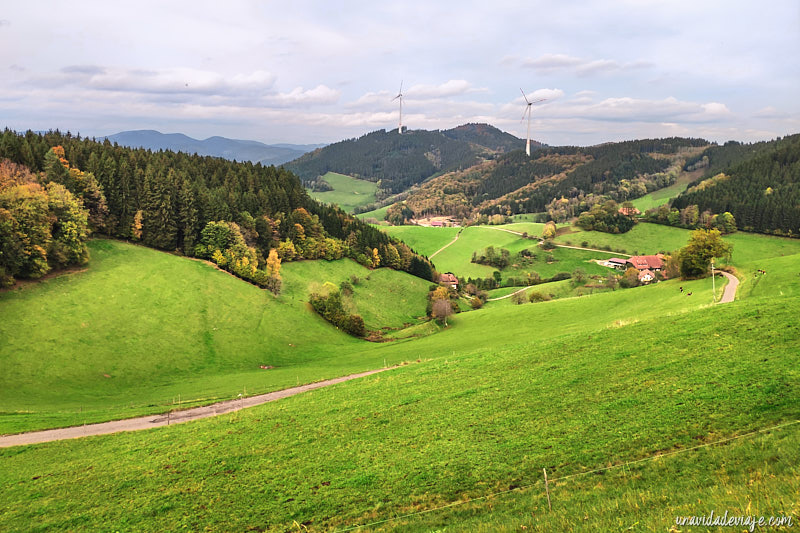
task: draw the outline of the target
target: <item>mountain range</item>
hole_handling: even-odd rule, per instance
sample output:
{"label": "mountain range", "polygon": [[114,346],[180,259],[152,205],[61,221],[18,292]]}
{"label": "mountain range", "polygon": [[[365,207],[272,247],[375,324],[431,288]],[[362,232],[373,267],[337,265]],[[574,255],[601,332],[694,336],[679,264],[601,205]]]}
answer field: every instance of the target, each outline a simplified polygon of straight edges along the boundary
{"label": "mountain range", "polygon": [[195,139],[180,133],[165,134],[154,130],[134,130],[121,132],[105,137],[110,141],[126,147],[147,149],[155,151],[163,150],[208,156],[221,157],[229,160],[258,162],[264,165],[279,165],[298,158],[307,152],[324,146],[324,144],[301,145],[293,144],[274,144],[270,145],[251,140],[241,140],[215,136],[202,140]]}

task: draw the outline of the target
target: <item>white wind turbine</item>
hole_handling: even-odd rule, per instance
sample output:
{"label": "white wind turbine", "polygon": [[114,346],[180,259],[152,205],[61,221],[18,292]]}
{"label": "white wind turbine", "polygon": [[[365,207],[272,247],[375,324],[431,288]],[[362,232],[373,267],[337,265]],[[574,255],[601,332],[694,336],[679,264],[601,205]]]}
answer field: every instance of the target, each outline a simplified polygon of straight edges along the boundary
{"label": "white wind turbine", "polygon": [[399,118],[398,133],[402,135],[402,102],[403,98],[402,89],[403,82],[401,79],[401,83],[399,91],[396,97],[391,100],[393,101],[399,99]]}
{"label": "white wind turbine", "polygon": [[530,125],[532,112],[532,108],[533,104],[541,102],[547,100],[544,98],[532,101],[529,101],[527,97],[522,89],[520,89],[526,102],[526,107],[521,120],[524,120],[527,114],[528,123],[527,126],[526,150],[526,154],[530,157]]}

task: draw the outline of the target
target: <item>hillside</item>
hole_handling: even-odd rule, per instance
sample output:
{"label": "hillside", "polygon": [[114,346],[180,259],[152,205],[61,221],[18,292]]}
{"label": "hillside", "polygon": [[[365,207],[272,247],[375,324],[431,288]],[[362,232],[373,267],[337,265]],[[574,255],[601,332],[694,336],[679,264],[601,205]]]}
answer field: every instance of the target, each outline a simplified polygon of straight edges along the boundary
{"label": "hillside", "polygon": [[[414,273],[428,279],[432,278],[431,265],[399,242],[336,207],[323,204],[310,198],[297,177],[282,168],[172,152],[157,152],[128,148],[56,132],[39,135],[29,132],[23,135],[5,129],[0,140],[0,156],[27,167],[43,184],[52,183],[62,186],[81,199],[88,210],[88,220],[91,231],[123,239],[130,239],[155,248],[213,260],[222,267],[261,286],[268,286],[267,260],[272,252],[282,261],[348,257],[370,267],[386,266]],[[22,277],[36,277],[40,270],[15,268],[13,254],[0,254],[0,270],[21,272]],[[47,238],[35,243],[32,234],[18,240],[28,255],[39,249],[47,249]],[[24,206],[13,192],[4,203],[20,221],[26,217]],[[56,250],[43,260],[52,261],[60,256]]]}
{"label": "hillside", "polygon": [[[2,529],[20,529],[33,520],[53,529],[197,529],[286,531],[300,523],[310,530],[342,529],[367,524],[386,530],[427,531],[444,528],[457,530],[567,530],[576,523],[584,530],[622,530],[637,521],[651,529],[668,529],[676,515],[695,515],[698,496],[707,506],[737,514],[791,515],[797,507],[797,457],[800,378],[795,362],[800,336],[795,319],[800,300],[785,291],[797,288],[796,255],[780,256],[789,250],[769,247],[776,239],[752,235],[753,242],[764,242],[758,265],[770,271],[743,300],[713,308],[679,293],[676,282],[533,305],[501,307],[458,315],[449,329],[423,339],[371,346],[348,359],[422,360],[386,373],[212,419],[155,430],[0,450],[6,512],[0,518]],[[710,290],[710,279],[688,282],[697,294]],[[547,468],[552,511],[548,511],[541,470]],[[686,471],[702,472],[704,478],[687,480]],[[722,440],[724,445],[690,449]],[[746,276],[755,267],[741,264]],[[33,291],[28,307],[37,308]]]}
{"label": "hillside", "polygon": [[268,145],[257,141],[247,140],[239,140],[216,136],[201,140],[195,139],[180,133],[165,134],[154,130],[135,130],[116,133],[99,139],[101,141],[107,139],[113,143],[132,148],[142,148],[154,151],[167,150],[205,156],[221,157],[226,159],[240,161],[249,161],[266,165],[279,165],[297,158],[307,152],[320,147],[319,145],[300,145],[282,144]]}
{"label": "hillside", "polygon": [[544,147],[537,150],[528,158],[522,150],[516,150],[472,167],[440,175],[410,192],[403,200],[415,217],[441,215],[468,218],[480,215],[529,213],[546,211],[555,220],[562,221],[588,209],[593,204],[609,198],[622,203],[675,184],[687,159],[702,150],[709,143],[698,139],[668,138],[619,142],[590,147]]}
{"label": "hillside", "polygon": [[751,145],[732,143],[706,150],[695,164],[701,164],[707,167],[705,174],[699,179],[691,183],[685,192],[672,202],[672,208],[682,209],[694,205],[700,213],[707,211],[715,215],[730,212],[734,216],[739,229],[781,235],[798,236],[800,232],[800,134],[767,143]]}
{"label": "hillside", "polygon": [[[282,267],[283,292],[277,297],[220,271],[209,264],[118,241],[97,239],[90,241],[91,262],[83,270],[47,280],[40,284],[0,293],[0,368],[0,434],[167,411],[180,394],[183,404],[209,403],[216,398],[236,397],[236,393],[266,391],[378,367],[385,363],[382,357],[356,355],[367,342],[339,332],[308,308],[309,293],[328,282],[338,285],[355,277],[352,311],[363,316],[368,329],[401,328],[424,315],[429,282],[389,269],[372,271],[350,260],[293,262]],[[266,372],[260,365],[275,367]]]}
{"label": "hillside", "polygon": [[[378,183],[385,195],[398,193],[440,172],[471,166],[481,158],[492,154],[505,152],[514,146],[516,138],[491,126],[470,124],[443,131],[409,130],[401,134],[394,130],[379,130],[355,139],[348,139],[311,152],[284,166],[295,173],[305,182],[309,182],[328,172],[335,172]],[[517,147],[522,141],[517,139]]]}

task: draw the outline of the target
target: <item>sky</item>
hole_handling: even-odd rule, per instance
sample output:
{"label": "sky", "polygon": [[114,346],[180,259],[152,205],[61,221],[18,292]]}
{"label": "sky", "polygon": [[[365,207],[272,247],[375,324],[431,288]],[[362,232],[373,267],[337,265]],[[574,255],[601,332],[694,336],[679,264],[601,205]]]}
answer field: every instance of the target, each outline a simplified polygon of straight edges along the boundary
{"label": "sky", "polygon": [[97,137],[135,128],[179,132],[201,139],[216,135],[274,143],[327,143],[397,127],[400,84],[403,92],[403,124],[410,129],[445,129],[469,122],[486,122],[524,139],[526,132],[524,90],[530,99],[547,98],[534,106],[530,137],[550,145],[586,145],[637,138],[684,136],[751,142],[800,132],[800,1],[772,0],[767,2],[698,0],[516,1],[289,1],[55,1],[4,2],[0,12],[0,126],[22,131],[56,129]]}

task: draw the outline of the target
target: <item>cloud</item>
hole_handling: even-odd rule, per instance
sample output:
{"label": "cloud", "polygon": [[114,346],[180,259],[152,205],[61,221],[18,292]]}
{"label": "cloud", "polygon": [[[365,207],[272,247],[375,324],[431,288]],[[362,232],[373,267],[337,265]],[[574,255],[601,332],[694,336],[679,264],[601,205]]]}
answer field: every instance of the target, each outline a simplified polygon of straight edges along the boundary
{"label": "cloud", "polygon": [[703,103],[684,101],[671,97],[659,100],[643,99],[628,97],[610,97],[597,102],[593,100],[590,93],[580,92],[573,98],[543,109],[538,114],[539,116],[557,118],[573,118],[596,121],[630,123],[641,122],[669,124],[674,123],[709,123],[733,118],[733,115],[725,104],[714,102]]}
{"label": "cloud", "polygon": [[271,91],[277,77],[270,72],[259,70],[244,74],[240,73],[232,76],[226,76],[217,72],[186,68],[159,69],[155,70],[110,68],[94,65],[73,65],[62,68],[59,74],[40,78],[31,81],[48,85],[73,84],[86,89],[121,92],[161,94],[176,93],[190,93],[210,95],[262,94]]}
{"label": "cloud", "polygon": [[305,90],[301,87],[297,87],[288,93],[280,93],[267,97],[266,100],[271,103],[282,106],[291,106],[300,104],[307,105],[334,104],[340,99],[341,91],[330,88],[324,85],[319,85],[313,89]]}
{"label": "cloud", "polygon": [[520,61],[523,67],[532,68],[543,74],[550,74],[565,71],[569,71],[578,76],[585,77],[612,73],[619,71],[646,68],[652,66],[650,62],[639,61],[623,63],[610,59],[601,59],[591,60],[563,54],[545,54],[535,59],[529,58]]}
{"label": "cloud", "polygon": [[11,25],[10,21],[5,19],[0,19],[0,27],[9,26]]}
{"label": "cloud", "polygon": [[403,95],[412,98],[422,99],[429,98],[441,98],[455,96],[469,93],[484,92],[489,92],[484,88],[474,88],[471,83],[465,80],[450,80],[439,85],[427,85],[421,84],[410,87]]}

